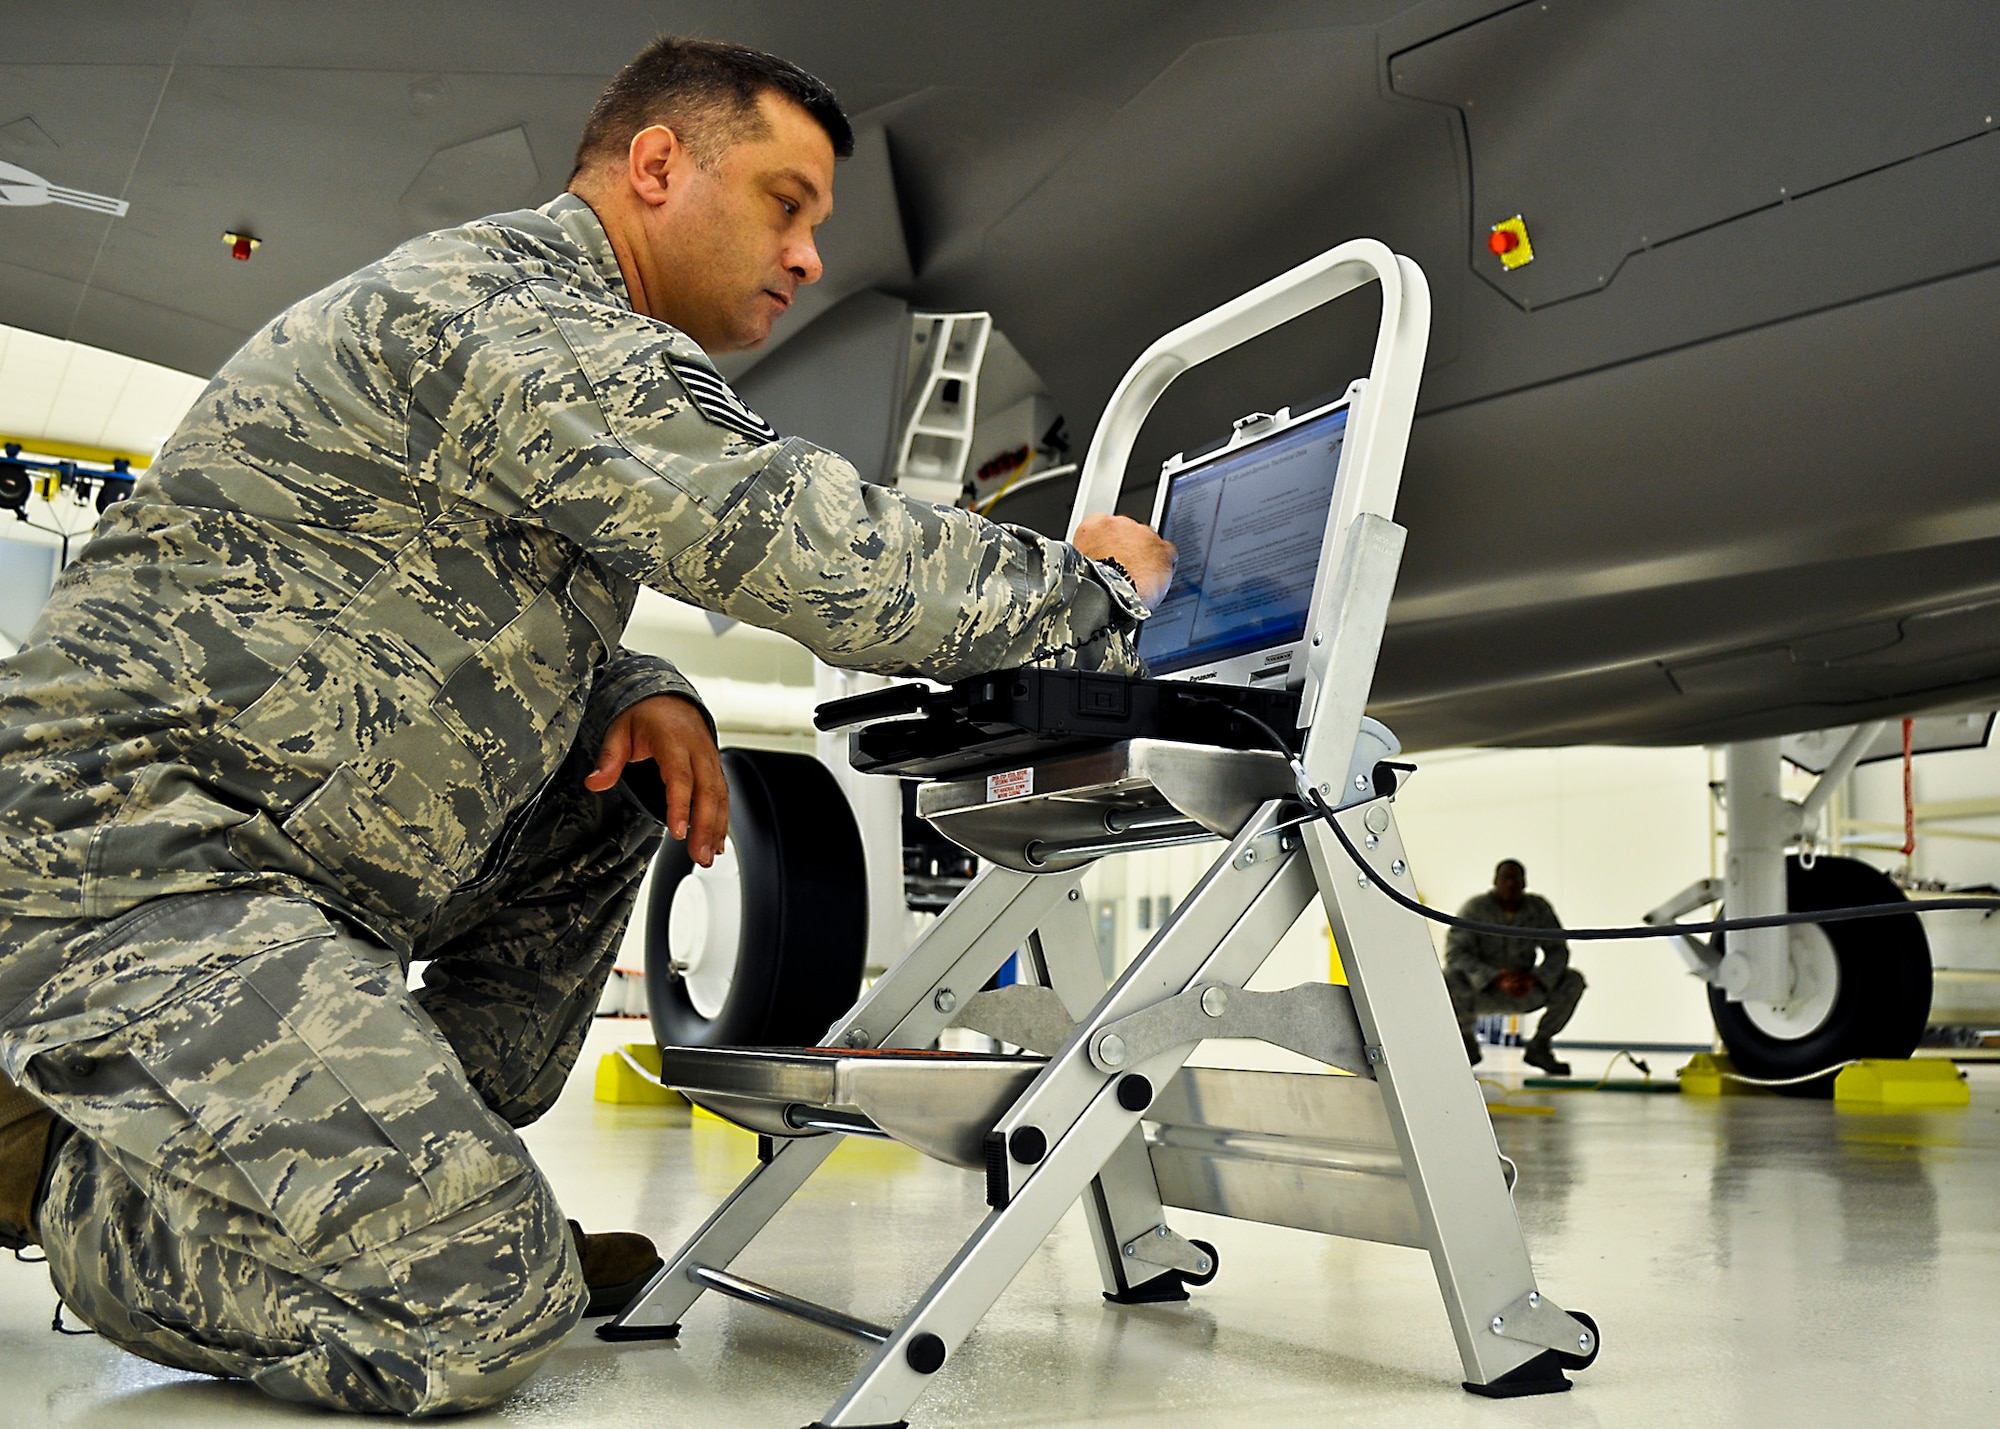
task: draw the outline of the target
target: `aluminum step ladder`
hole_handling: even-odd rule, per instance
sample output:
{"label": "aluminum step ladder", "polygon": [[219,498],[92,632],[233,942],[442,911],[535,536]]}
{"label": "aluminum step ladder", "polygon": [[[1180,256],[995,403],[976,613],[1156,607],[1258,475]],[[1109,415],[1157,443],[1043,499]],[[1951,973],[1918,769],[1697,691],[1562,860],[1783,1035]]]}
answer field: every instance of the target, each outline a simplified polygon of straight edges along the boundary
{"label": "aluminum step ladder", "polygon": [[[1132,441],[1151,404],[1179,372],[1367,282],[1380,285],[1381,317],[1371,374],[1350,408],[1345,464],[1312,612],[1300,758],[1140,739],[1035,765],[1030,777],[932,782],[918,789],[918,811],[987,866],[816,1049],[662,1049],[662,1081],[761,1135],[759,1164],[601,1335],[614,1340],[669,1338],[707,1290],[798,1316],[871,1345],[874,1353],[813,1429],[896,1426],[1071,1206],[1083,1202],[1107,1299],[1123,1304],[1180,1300],[1218,1272],[1218,1252],[1171,1229],[1168,1206],[1428,1250],[1471,1391],[1496,1396],[1556,1392],[1597,1354],[1596,1326],[1539,1293],[1483,1100],[1466,1062],[1426,924],[1372,885],[1379,880],[1416,895],[1391,806],[1393,735],[1363,715],[1405,534],[1390,520],[1428,332],[1428,294],[1420,269],[1371,239],[1335,248],[1164,337],[1141,357],[1115,392],[1086,462],[1071,525],[1114,504]],[[877,1325],[733,1274],[729,1267],[846,1135],[887,1136],[984,1176],[989,1213],[896,1325]],[[1220,838],[1223,851],[1129,967],[1108,987],[1079,878],[1100,856]],[[1350,981],[1255,994],[1244,987],[1314,897],[1324,905]],[[1255,1037],[1325,1063],[1335,1074],[1232,1071],[1183,1065],[1206,1037]],[[1027,1049],[1020,1055],[955,1055],[926,1051],[954,1024]],[[1018,949],[1025,982],[980,992]]]}

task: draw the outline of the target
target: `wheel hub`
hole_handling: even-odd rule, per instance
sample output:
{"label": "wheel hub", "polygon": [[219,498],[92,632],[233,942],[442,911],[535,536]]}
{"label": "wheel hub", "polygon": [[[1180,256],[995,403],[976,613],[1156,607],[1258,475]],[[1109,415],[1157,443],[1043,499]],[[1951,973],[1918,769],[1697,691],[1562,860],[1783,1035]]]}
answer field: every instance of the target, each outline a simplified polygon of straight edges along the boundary
{"label": "wheel hub", "polygon": [[721,1013],[735,975],[741,937],[742,899],[739,870],[732,851],[724,850],[709,868],[698,867],[676,887],[668,919],[668,949],[673,967],[684,983],[689,1001],[701,1016],[712,1019]]}
{"label": "wheel hub", "polygon": [[1792,974],[1791,991],[1783,1002],[1765,1002],[1746,999],[1742,1004],[1745,1014],[1759,1030],[1772,1037],[1784,1040],[1798,1040],[1811,1035],[1825,1024],[1837,999],[1840,981],[1839,964],[1832,943],[1821,927],[1815,924],[1794,924],[1789,930],[1787,956]]}

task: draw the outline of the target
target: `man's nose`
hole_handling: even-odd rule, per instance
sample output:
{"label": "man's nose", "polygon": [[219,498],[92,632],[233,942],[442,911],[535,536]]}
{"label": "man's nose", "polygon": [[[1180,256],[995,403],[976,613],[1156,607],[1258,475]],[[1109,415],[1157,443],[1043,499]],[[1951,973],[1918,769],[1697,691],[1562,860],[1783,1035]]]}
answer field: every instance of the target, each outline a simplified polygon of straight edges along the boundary
{"label": "man's nose", "polygon": [[823,273],[823,265],[815,245],[809,239],[794,248],[787,256],[786,269],[795,276],[801,285],[808,285],[819,281]]}

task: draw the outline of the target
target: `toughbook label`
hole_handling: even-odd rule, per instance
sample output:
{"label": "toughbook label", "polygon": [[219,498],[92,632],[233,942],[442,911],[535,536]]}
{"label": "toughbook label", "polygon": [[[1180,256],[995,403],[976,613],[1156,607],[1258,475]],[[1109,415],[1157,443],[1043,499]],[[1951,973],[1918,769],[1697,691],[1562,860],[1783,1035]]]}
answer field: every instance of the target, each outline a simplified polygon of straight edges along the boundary
{"label": "toughbook label", "polygon": [[1025,768],[989,775],[987,779],[986,802],[996,802],[1021,797],[1033,792],[1033,768]]}
{"label": "toughbook label", "polygon": [[716,372],[691,360],[670,357],[667,362],[677,378],[701,412],[712,421],[759,442],[776,442],[779,434],[767,421],[748,407]]}

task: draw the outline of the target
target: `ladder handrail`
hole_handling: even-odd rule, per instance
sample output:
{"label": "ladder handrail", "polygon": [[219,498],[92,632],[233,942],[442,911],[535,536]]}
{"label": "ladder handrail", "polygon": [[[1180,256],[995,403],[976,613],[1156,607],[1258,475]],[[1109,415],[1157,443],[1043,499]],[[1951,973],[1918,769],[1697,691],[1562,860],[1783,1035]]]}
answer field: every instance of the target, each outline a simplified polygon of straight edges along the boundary
{"label": "ladder handrail", "polygon": [[1341,530],[1362,511],[1391,518],[1431,324],[1429,290],[1421,268],[1377,240],[1364,238],[1343,242],[1170,332],[1149,346],[1120,380],[1093,435],[1067,529],[1071,535],[1085,516],[1114,510],[1137,435],[1158,397],[1184,372],[1372,281],[1381,287],[1382,305],[1367,391],[1349,417],[1346,440],[1355,480],[1349,486],[1334,525]]}
{"label": "ladder handrail", "polygon": [[[1315,606],[1310,612],[1300,726],[1310,728],[1302,761],[1316,783],[1344,777],[1369,689],[1401,551],[1401,532],[1392,522],[1431,327],[1429,289],[1421,267],[1374,239],[1360,238],[1341,243],[1161,337],[1144,351],[1115,389],[1085,459],[1069,527],[1071,535],[1085,516],[1114,510],[1137,435],[1156,401],[1181,373],[1371,282],[1380,286],[1381,306],[1370,372],[1348,411],[1338,502],[1320,555]],[[1337,698],[1321,700],[1331,685]]]}

